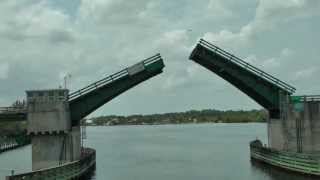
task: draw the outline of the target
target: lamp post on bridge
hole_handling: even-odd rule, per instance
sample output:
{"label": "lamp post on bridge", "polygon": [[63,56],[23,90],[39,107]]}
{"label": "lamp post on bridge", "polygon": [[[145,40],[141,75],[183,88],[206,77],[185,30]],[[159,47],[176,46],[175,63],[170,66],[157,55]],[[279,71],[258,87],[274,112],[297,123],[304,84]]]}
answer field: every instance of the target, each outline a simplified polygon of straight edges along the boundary
{"label": "lamp post on bridge", "polygon": [[67,89],[67,79],[70,79],[71,78],[71,74],[69,73],[67,73],[64,77],[64,88]]}

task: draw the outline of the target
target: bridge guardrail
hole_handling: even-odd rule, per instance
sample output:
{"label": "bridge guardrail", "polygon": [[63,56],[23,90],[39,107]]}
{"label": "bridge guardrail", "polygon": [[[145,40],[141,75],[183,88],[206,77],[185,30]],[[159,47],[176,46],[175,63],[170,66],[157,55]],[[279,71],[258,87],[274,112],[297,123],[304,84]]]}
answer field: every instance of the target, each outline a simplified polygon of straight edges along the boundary
{"label": "bridge guardrail", "polygon": [[241,59],[230,53],[208,42],[203,39],[200,39],[199,44],[213,51],[213,52],[218,54],[228,60],[236,64],[262,78],[268,81],[291,94],[295,92],[296,88],[294,88],[294,87],[267,73],[255,67]]}
{"label": "bridge guardrail", "polygon": [[27,112],[27,108],[25,107],[0,107],[0,113],[23,113]]}
{"label": "bridge guardrail", "polygon": [[320,101],[320,95],[308,95],[303,96],[291,96],[291,101],[294,102],[309,102],[316,101]]}
{"label": "bridge guardrail", "polygon": [[24,134],[20,134],[22,135],[19,135],[11,137],[0,137],[0,153],[14,149],[30,144],[31,140],[30,137],[29,137]]}
{"label": "bridge guardrail", "polygon": [[60,166],[50,168],[46,169],[42,169],[37,171],[15,175],[9,176],[6,177],[6,180],[33,180],[54,179],[65,180],[76,179],[84,175],[88,172],[88,170],[95,166],[96,157],[96,153],[94,149],[86,148],[85,147],[81,160],[69,163],[64,164]]}
{"label": "bridge guardrail", "polygon": [[273,165],[291,170],[309,174],[320,175],[320,155],[310,154],[304,154],[284,151],[280,151],[260,146],[262,145],[255,145],[257,144],[253,141],[250,145],[251,155],[254,158],[268,163]]}
{"label": "bridge guardrail", "polygon": [[[129,75],[128,70],[128,68],[126,68],[112,75],[95,82],[79,90],[69,94],[69,101],[75,100],[75,99],[92,91],[106,85],[107,84],[114,82],[114,81]],[[160,54],[157,54],[140,62],[141,63],[146,67],[154,62],[159,61],[157,60],[162,60]]]}

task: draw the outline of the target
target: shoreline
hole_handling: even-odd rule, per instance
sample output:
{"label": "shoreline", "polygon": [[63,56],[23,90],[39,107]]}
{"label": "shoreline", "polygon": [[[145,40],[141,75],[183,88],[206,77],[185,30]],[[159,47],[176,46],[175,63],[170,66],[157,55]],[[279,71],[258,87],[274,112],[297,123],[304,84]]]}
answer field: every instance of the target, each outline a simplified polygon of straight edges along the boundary
{"label": "shoreline", "polygon": [[109,125],[86,125],[84,126],[91,127],[109,127],[126,126],[153,126],[170,125],[194,125],[211,124],[229,124],[266,124],[266,122],[260,122],[256,121],[258,122],[221,122],[217,123],[213,122],[209,122],[193,123],[170,123],[154,124],[125,124]]}

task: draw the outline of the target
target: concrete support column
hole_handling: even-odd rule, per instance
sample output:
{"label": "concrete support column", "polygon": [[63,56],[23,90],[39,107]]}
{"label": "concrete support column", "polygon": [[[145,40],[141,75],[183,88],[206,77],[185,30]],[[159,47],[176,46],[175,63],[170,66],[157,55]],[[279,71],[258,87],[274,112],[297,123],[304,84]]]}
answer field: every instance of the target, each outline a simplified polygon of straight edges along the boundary
{"label": "concrete support column", "polygon": [[271,119],[268,123],[268,129],[269,143],[270,147],[278,150],[282,150],[294,152],[305,153],[320,153],[320,142],[318,141],[320,137],[320,101],[316,98],[305,96],[301,96],[296,100],[291,100],[287,103],[286,107],[283,107],[283,115],[280,120],[275,120]]}
{"label": "concrete support column", "polygon": [[57,166],[69,162],[75,161],[80,159],[80,127],[71,127],[70,112],[68,97],[68,90],[64,89],[59,89],[55,90],[27,91],[28,115],[28,132],[31,136],[32,150],[32,169],[35,170]]}

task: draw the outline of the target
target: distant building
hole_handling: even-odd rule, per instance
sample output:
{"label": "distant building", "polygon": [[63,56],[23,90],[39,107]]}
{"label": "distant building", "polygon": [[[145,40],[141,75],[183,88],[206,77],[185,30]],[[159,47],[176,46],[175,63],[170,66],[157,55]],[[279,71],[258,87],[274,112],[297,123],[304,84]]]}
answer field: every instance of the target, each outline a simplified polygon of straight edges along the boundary
{"label": "distant building", "polygon": [[90,124],[94,122],[93,121],[92,119],[87,119],[86,122],[86,124]]}
{"label": "distant building", "polygon": [[193,123],[197,123],[198,121],[195,117],[193,120]]}

